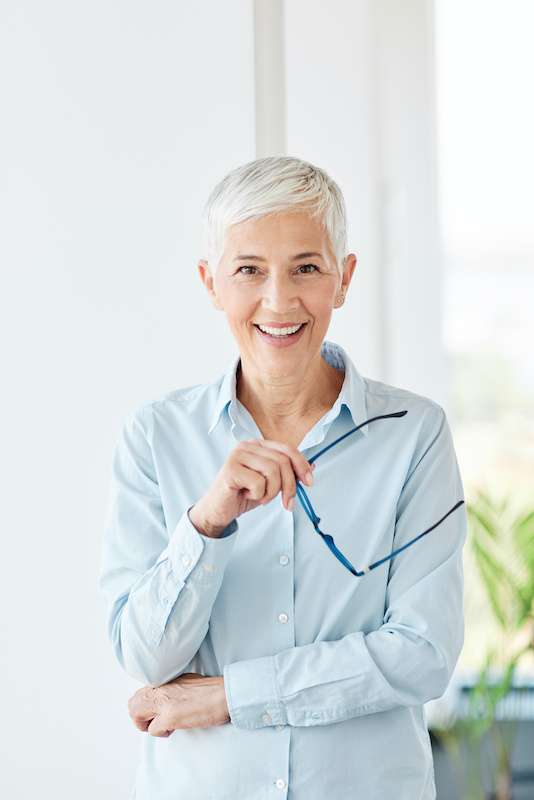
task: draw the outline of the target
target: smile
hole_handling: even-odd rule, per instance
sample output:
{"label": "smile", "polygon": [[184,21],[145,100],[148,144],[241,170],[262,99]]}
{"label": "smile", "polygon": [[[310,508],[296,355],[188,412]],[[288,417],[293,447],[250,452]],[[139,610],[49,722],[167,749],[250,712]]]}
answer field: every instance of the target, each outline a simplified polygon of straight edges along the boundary
{"label": "smile", "polygon": [[[281,328],[277,329],[260,327],[257,323],[254,326],[259,336],[267,343],[276,347],[285,347],[297,342],[301,337],[306,327],[307,323],[303,323],[297,326],[289,326],[286,328]],[[275,329],[278,332],[274,333]]]}

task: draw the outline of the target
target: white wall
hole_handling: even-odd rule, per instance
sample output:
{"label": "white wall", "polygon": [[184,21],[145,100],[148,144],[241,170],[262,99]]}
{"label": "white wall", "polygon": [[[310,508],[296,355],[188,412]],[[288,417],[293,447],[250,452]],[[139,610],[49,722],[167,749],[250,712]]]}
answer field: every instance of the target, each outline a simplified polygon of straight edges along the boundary
{"label": "white wall", "polygon": [[14,800],[36,797],[118,800],[128,797],[141,734],[128,719],[126,701],[138,687],[113,660],[95,587],[112,444],[124,414],[139,402],[177,386],[214,378],[233,345],[222,315],[208,304],[196,269],[200,211],[210,188],[229,168],[254,157],[253,25],[251,3],[238,1],[184,3],[95,0],[91,2],[3,0],[0,25],[2,225],[2,453],[5,471],[3,490],[2,628],[10,651],[2,666],[3,706],[0,796]]}
{"label": "white wall", "polygon": [[[75,3],[64,0],[3,0],[0,24],[0,69],[4,79],[0,104],[2,324],[4,506],[3,639],[9,653],[2,667],[4,706],[0,792],[11,800],[38,796],[128,799],[141,735],[127,717],[126,700],[138,686],[113,661],[96,586],[112,446],[122,417],[138,403],[176,387],[214,379],[235,349],[223,315],[211,307],[197,273],[200,210],[213,184],[230,168],[267,152],[284,152],[310,159],[329,170],[344,190],[350,219],[349,246],[359,260],[346,305],[334,315],[329,337],[347,346],[363,373],[442,398],[437,342],[439,290],[433,243],[431,80],[427,73],[429,62],[428,2],[410,0],[392,17],[380,0],[338,0],[328,5],[315,0],[252,4],[252,0],[141,3],[112,0]],[[273,53],[283,54],[283,69],[268,66]]]}

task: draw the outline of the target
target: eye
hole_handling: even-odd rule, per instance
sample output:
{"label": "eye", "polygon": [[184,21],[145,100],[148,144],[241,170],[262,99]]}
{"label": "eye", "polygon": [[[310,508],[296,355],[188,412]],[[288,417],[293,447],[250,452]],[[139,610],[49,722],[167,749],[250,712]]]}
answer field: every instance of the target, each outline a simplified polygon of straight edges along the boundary
{"label": "eye", "polygon": [[[244,275],[248,275],[250,276],[256,273],[249,272],[245,273],[240,271],[245,270],[256,270],[257,268],[251,265],[244,265],[238,268],[237,273]],[[308,267],[313,267],[314,271],[318,272],[319,270],[317,266],[313,264],[305,264],[296,268],[299,270]],[[310,272],[305,273],[300,274],[313,274]]]}

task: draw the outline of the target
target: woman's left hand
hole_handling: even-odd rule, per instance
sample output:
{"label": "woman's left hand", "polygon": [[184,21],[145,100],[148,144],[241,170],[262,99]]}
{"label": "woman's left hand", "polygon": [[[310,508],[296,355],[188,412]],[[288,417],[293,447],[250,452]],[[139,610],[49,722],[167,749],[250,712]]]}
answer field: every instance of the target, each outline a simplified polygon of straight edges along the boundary
{"label": "woman's left hand", "polygon": [[146,686],[136,691],[128,701],[128,711],[137,728],[152,735],[162,737],[169,736],[176,728],[205,728],[230,722],[224,687],[224,676],[205,676],[195,673],[184,673],[171,681],[158,687]]}

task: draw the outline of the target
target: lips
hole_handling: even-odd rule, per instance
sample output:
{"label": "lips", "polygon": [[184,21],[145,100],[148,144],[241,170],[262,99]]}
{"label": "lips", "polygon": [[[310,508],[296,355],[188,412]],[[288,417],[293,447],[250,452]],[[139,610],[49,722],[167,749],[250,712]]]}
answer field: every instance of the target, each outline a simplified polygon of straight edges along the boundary
{"label": "lips", "polygon": [[261,323],[252,323],[256,326],[262,325],[263,327],[276,328],[294,327],[297,325],[303,325],[307,323],[303,322],[293,322],[281,323],[263,322]]}
{"label": "lips", "polygon": [[256,327],[260,327],[275,329],[293,328],[299,326],[307,324],[302,322],[301,323],[295,322],[295,323],[280,325],[275,325],[264,323],[253,323]]}
{"label": "lips", "polygon": [[299,341],[303,334],[308,323],[302,323],[297,331],[292,334],[277,335],[264,332],[258,325],[254,324],[258,336],[267,344],[276,348],[285,348],[289,347],[294,343]]}

